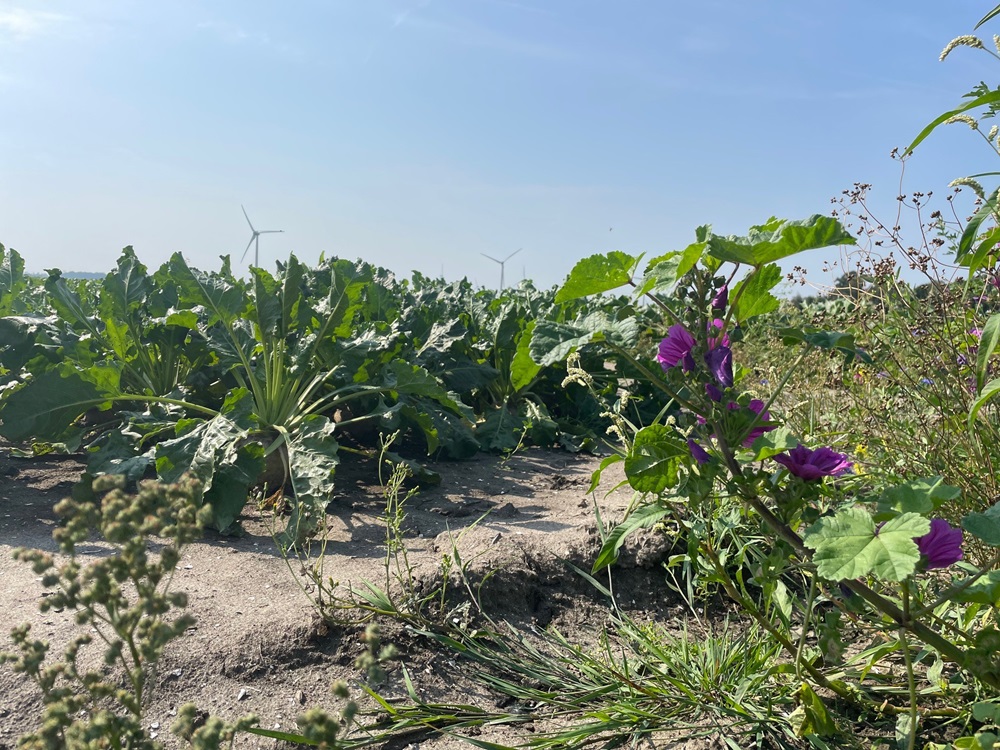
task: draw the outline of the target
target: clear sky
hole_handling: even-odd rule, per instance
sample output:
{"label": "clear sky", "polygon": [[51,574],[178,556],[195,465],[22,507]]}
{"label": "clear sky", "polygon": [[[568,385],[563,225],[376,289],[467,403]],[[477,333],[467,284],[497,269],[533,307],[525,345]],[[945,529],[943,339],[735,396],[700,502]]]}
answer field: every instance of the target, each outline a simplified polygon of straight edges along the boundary
{"label": "clear sky", "polygon": [[[293,253],[310,262],[321,254],[364,259],[406,275],[411,269],[496,286],[500,269],[480,253],[501,257],[524,248],[507,266],[508,282],[526,275],[543,287],[560,282],[579,257],[612,249],[658,254],[688,245],[698,224],[711,223],[719,233],[739,233],[773,215],[794,219],[831,210],[830,198],[857,181],[869,182],[891,211],[901,170],[888,156],[981,80],[994,81],[998,64],[984,53],[961,48],[942,64],[937,57],[948,40],[971,30],[993,0],[844,0],[834,3],[770,0],[296,0],[278,3],[254,0],[0,0],[0,242],[21,252],[29,269],[108,270],[126,243],[152,268],[180,250],[194,266],[217,269],[221,253],[239,257],[250,237],[241,202],[258,228],[286,230],[260,239],[262,266]],[[951,126],[925,143],[907,165],[904,190],[945,191],[951,178],[997,168],[985,146],[963,126]],[[1000,22],[980,31],[987,41]]]}

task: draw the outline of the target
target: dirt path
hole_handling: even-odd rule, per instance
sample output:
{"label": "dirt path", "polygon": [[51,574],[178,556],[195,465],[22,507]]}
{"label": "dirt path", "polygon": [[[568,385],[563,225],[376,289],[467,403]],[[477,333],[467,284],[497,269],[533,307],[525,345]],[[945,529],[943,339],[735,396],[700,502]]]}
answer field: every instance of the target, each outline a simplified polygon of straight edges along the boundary
{"label": "dirt path", "polygon": [[[321,621],[269,535],[269,515],[249,512],[243,538],[212,536],[186,550],[173,587],[189,593],[189,610],[198,624],[168,650],[149,696],[147,715],[165,741],[177,707],[189,701],[225,719],[256,712],[264,727],[294,730],[294,719],[306,706],[339,707],[328,688],[335,679],[358,680],[353,662],[362,649],[359,627],[332,627]],[[442,486],[421,492],[407,502],[405,528],[409,558],[418,587],[427,590],[441,582],[440,562],[455,544],[474,575],[496,570],[482,590],[482,602],[494,615],[520,623],[555,624],[570,637],[596,633],[608,614],[598,594],[563,564],[565,559],[587,568],[597,547],[593,497],[586,493],[597,459],[564,453],[529,450],[506,461],[483,455],[472,461],[437,465]],[[20,546],[54,550],[52,505],[69,492],[80,466],[71,458],[31,459],[2,458],[0,470],[0,632],[30,621],[36,633],[52,641],[56,654],[75,631],[70,612],[40,614],[37,607],[42,587],[28,566],[11,559],[11,549]],[[325,575],[349,586],[365,580],[384,584],[385,526],[380,520],[385,501],[368,468],[343,466],[338,475],[338,494],[331,508],[329,541],[323,561]],[[479,703],[495,708],[497,702],[446,655],[428,650],[400,631],[385,638],[398,637],[402,656],[379,691],[388,696],[404,697],[400,666],[406,664],[424,698]],[[13,746],[16,736],[36,722],[40,704],[35,691],[6,667],[0,667],[0,750]],[[664,596],[652,595],[657,574],[644,572],[662,558],[665,550],[649,540],[634,547],[630,559],[634,576],[624,578],[618,595],[640,606],[664,605]],[[632,495],[627,489],[595,496],[606,520],[620,515]],[[512,745],[526,740],[525,730],[484,733],[480,738]],[[237,747],[282,747],[273,740],[242,736]],[[455,739],[421,737],[421,748],[457,747]],[[86,556],[106,554],[105,548],[98,542],[81,550]]]}

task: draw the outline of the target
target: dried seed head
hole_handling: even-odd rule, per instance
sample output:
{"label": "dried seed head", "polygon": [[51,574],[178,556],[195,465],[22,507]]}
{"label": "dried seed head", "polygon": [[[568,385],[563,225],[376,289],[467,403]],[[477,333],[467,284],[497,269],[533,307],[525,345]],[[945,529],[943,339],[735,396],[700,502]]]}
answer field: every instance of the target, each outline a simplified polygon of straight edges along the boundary
{"label": "dried seed head", "polygon": [[979,38],[972,35],[962,35],[954,39],[946,45],[939,58],[942,62],[956,47],[965,46],[973,48],[984,49],[985,47],[983,43]]}
{"label": "dried seed head", "polygon": [[963,123],[975,130],[978,126],[978,122],[971,116],[963,114],[957,114],[945,120],[944,124]]}
{"label": "dried seed head", "polygon": [[974,191],[980,199],[985,200],[985,191],[979,182],[972,178],[968,177],[958,178],[952,181],[949,186],[952,187],[968,187]]}

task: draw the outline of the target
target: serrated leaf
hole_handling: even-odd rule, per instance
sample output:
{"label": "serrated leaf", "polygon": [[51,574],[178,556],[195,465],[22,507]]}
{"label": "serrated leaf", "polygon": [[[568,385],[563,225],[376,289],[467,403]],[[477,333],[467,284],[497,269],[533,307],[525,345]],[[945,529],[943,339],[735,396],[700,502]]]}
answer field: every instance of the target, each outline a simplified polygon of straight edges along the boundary
{"label": "serrated leaf", "polygon": [[670,292],[681,278],[691,270],[702,256],[707,246],[707,242],[697,242],[690,245],[683,251],[675,251],[650,260],[643,279],[635,293],[639,295],[651,292]]}
{"label": "serrated leaf", "polygon": [[641,256],[637,257],[618,251],[613,251],[605,254],[592,255],[577,262],[555,297],[557,303],[575,299],[612,290],[628,283]]}
{"label": "serrated leaf", "polygon": [[757,266],[761,266],[804,251],[836,245],[856,245],[856,239],[835,218],[819,215],[814,215],[806,219],[793,221],[781,220],[773,217],[764,224],[751,228],[746,236],[727,236],[711,235],[708,239],[708,254],[721,260]]}
{"label": "serrated leaf", "polygon": [[751,447],[755,454],[754,461],[761,461],[779,454],[796,448],[800,441],[796,438],[788,427],[782,426],[767,432],[755,439]]}
{"label": "serrated leaf", "polygon": [[691,455],[686,441],[672,428],[659,424],[653,424],[642,429],[637,433],[625,461],[625,470],[630,486],[641,492],[658,493],[676,484],[678,480],[678,468],[681,457]]}
{"label": "serrated leaf", "polygon": [[985,511],[969,513],[962,520],[961,525],[963,529],[990,546],[1000,547],[1000,503],[996,503]]}
{"label": "serrated leaf", "polygon": [[879,499],[878,507],[880,518],[882,514],[896,515],[904,513],[915,513],[925,515],[939,507],[944,503],[960,496],[961,492],[959,488],[945,484],[941,475],[913,480],[884,490]]}
{"label": "serrated leaf", "polygon": [[993,607],[1000,606],[1000,571],[991,571],[964,589],[955,593],[952,597],[954,601],[968,603],[978,603]]}
{"label": "serrated leaf", "polygon": [[781,269],[775,264],[768,264],[751,273],[747,278],[737,284],[731,292],[730,299],[735,301],[735,315],[738,322],[743,323],[752,318],[778,309],[780,302],[770,291],[783,279]]}
{"label": "serrated leaf", "polygon": [[915,539],[928,533],[931,523],[922,516],[912,513],[905,513],[887,522],[878,531],[871,515],[861,508],[853,507],[840,511],[832,517],[822,518],[808,529],[803,540],[807,547],[816,551],[813,557],[819,576],[831,581],[861,578],[873,572],[884,581],[900,582],[913,573],[920,556]]}

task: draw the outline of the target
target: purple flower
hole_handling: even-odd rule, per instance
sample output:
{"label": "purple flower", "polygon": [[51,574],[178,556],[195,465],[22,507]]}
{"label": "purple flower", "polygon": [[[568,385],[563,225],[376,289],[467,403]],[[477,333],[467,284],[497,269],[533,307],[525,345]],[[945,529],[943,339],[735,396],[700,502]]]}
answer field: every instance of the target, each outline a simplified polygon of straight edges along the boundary
{"label": "purple flower", "polygon": [[691,352],[696,344],[694,337],[680,324],[674,324],[668,331],[667,337],[661,341],[656,359],[665,371],[682,364],[684,373],[691,372],[694,368],[694,362]]}
{"label": "purple flower", "polygon": [[716,333],[715,329],[721,332],[725,325],[725,323],[722,319],[716,318],[709,324],[707,331],[709,335],[708,342],[708,348],[711,350],[718,346],[728,347],[730,343],[728,335],[724,334],[720,337],[714,337],[710,334]]}
{"label": "purple flower", "polygon": [[715,385],[710,383],[706,383],[705,386],[706,393],[711,400],[715,402],[720,402],[722,398],[722,392]]}
{"label": "purple flower", "polygon": [[814,450],[808,449],[800,443],[796,448],[785,453],[774,456],[774,460],[785,466],[790,473],[805,480],[816,480],[826,476],[838,476],[848,470],[852,465],[843,454],[838,453],[827,447],[821,447]]}
{"label": "purple flower", "polygon": [[732,353],[728,346],[719,346],[710,350],[705,356],[705,361],[711,374],[713,375],[722,387],[727,388],[732,387],[734,383]]}
{"label": "purple flower", "polygon": [[775,429],[775,425],[765,424],[771,420],[771,416],[768,411],[764,411],[765,403],[759,399],[754,399],[749,402],[748,407],[753,412],[758,415],[764,424],[758,423],[748,434],[743,442],[743,446],[749,448],[757,438],[767,432]]}
{"label": "purple flower", "polygon": [[692,439],[688,439],[687,442],[691,454],[696,461],[701,465],[711,461],[711,457],[704,448],[703,448]]}
{"label": "purple flower", "polygon": [[716,311],[724,311],[728,304],[728,285],[723,285],[717,292],[711,301],[711,308]]}
{"label": "purple flower", "polygon": [[915,539],[921,554],[926,560],[925,569],[931,569],[947,567],[963,558],[962,546],[963,534],[961,528],[952,528],[945,519],[936,518],[931,520],[930,531],[925,535]]}

